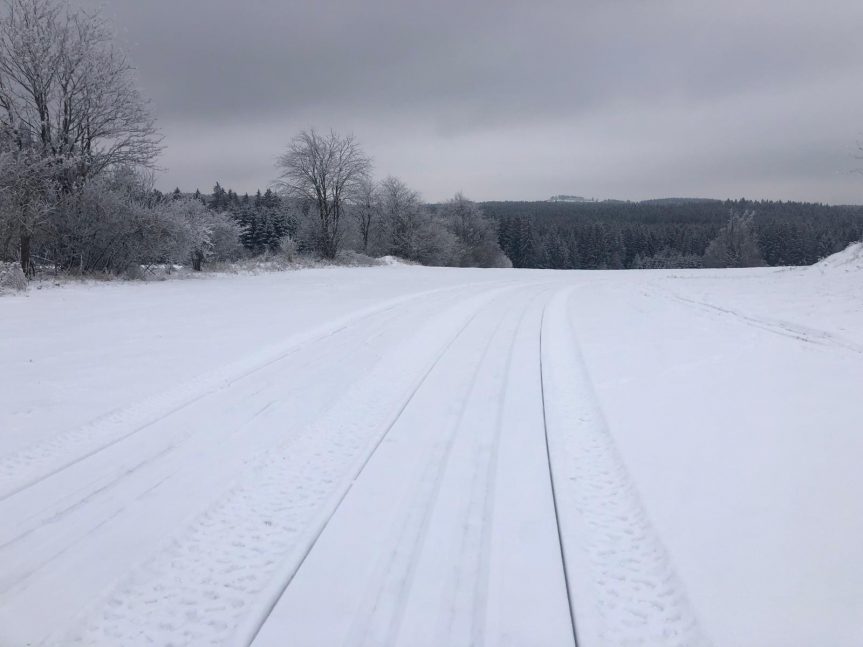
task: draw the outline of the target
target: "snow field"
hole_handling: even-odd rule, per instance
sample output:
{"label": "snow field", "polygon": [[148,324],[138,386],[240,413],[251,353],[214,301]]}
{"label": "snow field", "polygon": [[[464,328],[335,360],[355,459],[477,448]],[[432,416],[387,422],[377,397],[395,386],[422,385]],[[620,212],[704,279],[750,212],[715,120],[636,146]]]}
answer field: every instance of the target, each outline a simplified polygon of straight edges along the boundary
{"label": "snow field", "polygon": [[70,286],[0,299],[0,434],[0,645],[574,645],[606,645],[855,646],[862,643],[863,575],[859,397],[863,376],[863,287],[856,250],[812,268],[717,271],[574,272],[445,270],[407,266],[324,270],[147,285]]}

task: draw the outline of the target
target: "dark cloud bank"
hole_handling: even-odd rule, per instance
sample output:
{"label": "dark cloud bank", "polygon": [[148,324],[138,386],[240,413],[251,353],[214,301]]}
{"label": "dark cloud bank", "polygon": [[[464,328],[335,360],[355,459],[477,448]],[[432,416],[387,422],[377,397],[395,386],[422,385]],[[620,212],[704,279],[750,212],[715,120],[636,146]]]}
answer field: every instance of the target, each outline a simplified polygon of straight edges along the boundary
{"label": "dark cloud bank", "polygon": [[797,0],[683,0],[520,2],[497,0],[462,2],[215,0],[112,0],[103,6],[136,64],[144,90],[152,98],[166,139],[161,186],[208,189],[215,180],[245,192],[267,184],[273,177],[273,160],[293,133],[308,126],[354,132],[375,159],[377,175],[396,174],[434,201],[463,190],[475,199],[542,199],[557,193],[630,199],[670,196],[755,197],[860,203],[863,177],[854,173],[856,142],[863,138],[863,2],[838,0],[825,3]]}

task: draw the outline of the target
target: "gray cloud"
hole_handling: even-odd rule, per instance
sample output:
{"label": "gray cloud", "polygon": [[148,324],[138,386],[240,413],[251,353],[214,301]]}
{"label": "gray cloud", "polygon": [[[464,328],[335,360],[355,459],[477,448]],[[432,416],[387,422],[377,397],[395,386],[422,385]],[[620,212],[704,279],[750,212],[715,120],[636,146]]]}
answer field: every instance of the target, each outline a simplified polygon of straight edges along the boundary
{"label": "gray cloud", "polygon": [[478,199],[536,199],[560,192],[633,199],[671,195],[742,196],[851,202],[863,195],[863,178],[850,172],[858,163],[851,153],[863,130],[863,41],[856,32],[863,19],[863,2],[836,0],[818,6],[805,0],[574,0],[543,2],[500,0],[409,2],[394,0],[336,1],[114,0],[104,7],[138,68],[142,85],[153,101],[167,140],[162,185],[208,189],[215,180],[244,191],[266,185],[273,175],[272,161],[293,133],[307,126],[353,131],[376,159],[379,174],[396,173],[435,201],[460,189]]}

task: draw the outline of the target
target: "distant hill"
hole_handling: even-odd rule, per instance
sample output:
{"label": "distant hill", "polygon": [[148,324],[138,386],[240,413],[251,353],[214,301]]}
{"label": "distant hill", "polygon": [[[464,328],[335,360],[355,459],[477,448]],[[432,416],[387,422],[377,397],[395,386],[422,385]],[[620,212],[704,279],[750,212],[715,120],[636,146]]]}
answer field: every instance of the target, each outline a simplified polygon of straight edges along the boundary
{"label": "distant hill", "polygon": [[723,202],[721,200],[709,198],[677,197],[660,198],[637,201],[614,199],[607,199],[599,200],[592,198],[587,198],[580,196],[564,194],[551,196],[546,202],[561,203],[603,203],[622,204],[626,203],[633,204],[655,205],[659,206],[670,205],[702,204]]}
{"label": "distant hill", "polygon": [[559,195],[551,196],[548,201],[551,202],[564,202],[575,203],[594,202],[595,200],[573,195],[561,194]]}

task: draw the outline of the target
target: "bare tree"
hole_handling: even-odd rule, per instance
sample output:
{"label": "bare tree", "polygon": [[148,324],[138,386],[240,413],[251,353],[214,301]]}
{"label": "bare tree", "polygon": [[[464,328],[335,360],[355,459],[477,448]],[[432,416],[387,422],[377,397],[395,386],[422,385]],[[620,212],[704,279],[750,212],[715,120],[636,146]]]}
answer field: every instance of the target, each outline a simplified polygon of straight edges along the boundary
{"label": "bare tree", "polygon": [[358,183],[352,211],[357,222],[362,243],[362,253],[368,253],[369,241],[375,222],[381,211],[380,197],[378,185],[368,176]]}
{"label": "bare tree", "polygon": [[114,44],[111,30],[102,16],[73,10],[57,0],[3,0],[5,14],[0,21],[0,127],[11,131],[21,146],[26,140],[39,147],[42,155],[74,159],[76,164],[70,168],[80,176],[86,177],[114,165],[151,166],[161,149],[160,138],[148,105],[137,89],[132,67],[123,52]]}
{"label": "bare tree", "polygon": [[419,254],[421,231],[424,218],[423,205],[419,194],[397,178],[390,176],[380,183],[380,197],[389,253],[416,261]]}
{"label": "bare tree", "polygon": [[[7,150],[0,152],[0,226],[0,231],[4,231],[4,238],[17,239],[18,253],[22,271],[29,278],[35,273],[31,257],[31,247],[34,236],[46,222],[53,207],[56,193],[52,176],[53,168],[46,159],[38,156],[27,150]],[[4,240],[3,250],[7,249],[8,241]]]}
{"label": "bare tree", "polygon": [[317,251],[325,258],[334,258],[340,249],[343,232],[341,220],[343,208],[357,193],[363,182],[368,179],[371,168],[371,161],[363,152],[352,135],[342,136],[332,131],[327,135],[320,135],[314,129],[300,133],[292,140],[287,150],[276,162],[280,173],[278,182],[288,195],[311,203],[317,211],[318,225],[316,240]]}
{"label": "bare tree", "polygon": [[[0,20],[0,137],[4,149],[38,160],[27,167],[39,171],[33,183],[40,183],[47,164],[59,189],[67,194],[86,179],[118,165],[152,166],[160,150],[160,139],[148,106],[136,87],[133,71],[124,54],[114,45],[111,30],[99,15],[74,10],[59,0],[2,0]],[[23,268],[30,269],[29,242],[34,232],[29,225],[20,229],[20,259]],[[33,224],[32,209],[31,215],[19,214],[16,220]]]}
{"label": "bare tree", "polygon": [[380,184],[382,224],[385,234],[388,253],[427,265],[446,266],[457,264],[460,247],[459,241],[455,235],[447,226],[444,220],[436,216],[423,204],[419,194],[405,185],[400,179],[389,177]]}

